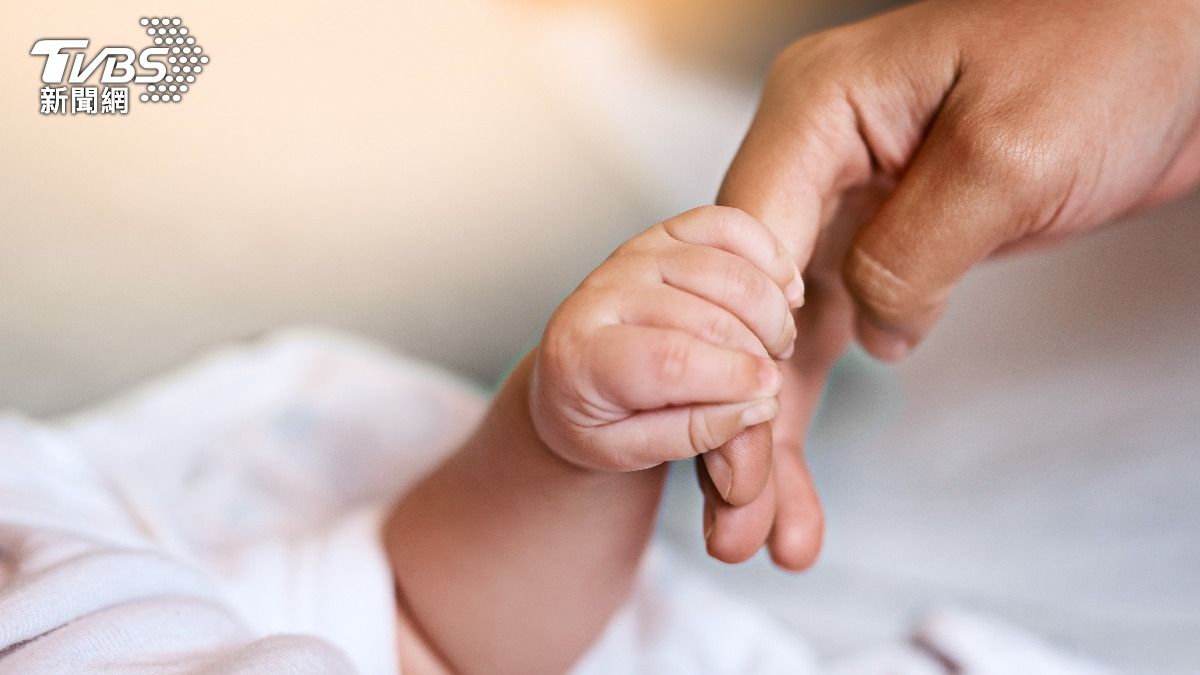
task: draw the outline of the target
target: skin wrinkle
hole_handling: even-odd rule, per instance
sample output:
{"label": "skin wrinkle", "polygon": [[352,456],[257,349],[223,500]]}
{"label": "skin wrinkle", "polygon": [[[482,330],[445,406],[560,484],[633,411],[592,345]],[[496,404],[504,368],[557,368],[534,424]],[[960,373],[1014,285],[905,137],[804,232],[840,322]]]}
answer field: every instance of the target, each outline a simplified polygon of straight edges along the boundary
{"label": "skin wrinkle", "polygon": [[[1002,183],[1022,186],[1027,193],[1018,192],[1017,202],[1033,205],[1028,212],[1019,209],[1010,215],[1008,229],[1001,223],[997,230],[1001,242],[1029,234],[1036,234],[1048,228],[1055,214],[1064,208],[1068,195],[1062,187],[1064,179],[1059,167],[1067,163],[1062,160],[1063,154],[1055,148],[1056,142],[1048,137],[1054,132],[1046,131],[1037,136],[1024,136],[1015,131],[1023,125],[1009,123],[996,127],[995,136],[985,136],[989,145],[984,156],[998,148],[1001,159],[986,160],[990,166],[998,168]],[[1075,170],[1071,168],[1065,179],[1067,187],[1075,183]],[[1051,197],[1049,203],[1035,195],[1062,193],[1060,198]]]}
{"label": "skin wrinkle", "polygon": [[689,439],[696,455],[700,455],[714,448],[713,441],[714,436],[705,416],[699,415],[694,408],[689,411]]}
{"label": "skin wrinkle", "polygon": [[[813,92],[807,87],[796,87],[794,83],[820,82],[822,78],[812,75],[828,68],[818,57],[810,57],[809,54],[821,54],[823,45],[834,43],[831,36],[836,34],[836,29],[828,35],[819,34],[800,41],[782,52],[773,66],[769,80],[793,83],[788,94],[797,94],[827,103],[811,111],[812,117],[784,120],[788,125],[772,134],[778,138],[805,139],[807,146],[795,149],[800,157],[809,158],[818,165],[825,156],[845,156],[844,148],[852,146],[863,151],[855,154],[856,161],[844,163],[842,173],[834,177],[834,184],[841,188],[857,185],[859,176],[868,175],[872,161],[869,149],[864,144],[853,142],[862,138],[853,127],[855,120],[854,112],[844,94],[838,77],[824,78],[832,81],[827,90]],[[782,185],[805,185],[794,178],[777,181]],[[836,122],[849,119],[849,125],[843,123],[832,129],[828,126],[830,120]],[[763,110],[771,104],[764,95]],[[810,43],[814,46],[808,50],[801,49]],[[797,168],[805,162],[796,162]]]}
{"label": "skin wrinkle", "polygon": [[[603,420],[614,423],[624,418],[622,411],[605,405],[606,398],[599,393],[590,382],[585,389],[575,393],[558,387],[556,395],[565,400],[572,401],[573,405],[562,406],[557,412],[545,409],[542,400],[537,397],[530,397],[531,417],[536,423],[549,417],[562,417],[562,422],[578,427],[586,437],[589,432],[603,425]],[[574,363],[564,369],[560,366],[557,370],[561,372],[577,372],[585,366],[577,358]],[[557,340],[549,339],[533,349],[535,354],[545,350],[545,344],[555,344]],[[541,375],[536,369],[531,375],[531,387],[537,387],[537,380]],[[555,434],[549,433],[539,428],[545,424],[540,424],[538,431],[540,435],[555,437]],[[625,460],[621,457],[615,459],[618,466],[624,465]],[[545,360],[549,363],[554,363],[557,356],[550,356]],[[571,335],[570,331],[563,331],[563,337]],[[595,443],[584,441],[589,447]]]}
{"label": "skin wrinkle", "polygon": [[1131,207],[1127,213],[1151,207],[1185,193],[1189,188],[1189,178],[1193,175],[1200,175],[1200,111],[1193,121],[1196,131],[1175,155],[1171,163],[1161,176],[1157,187],[1149,192],[1143,200]]}
{"label": "skin wrinkle", "polygon": [[[1056,224],[1067,220],[1064,216],[1078,193],[1079,186],[1078,171],[1072,170],[1065,188],[1052,212],[1040,228],[1035,227],[1034,234],[1043,234],[1054,229]],[[1102,149],[1102,154],[1107,152]]]}
{"label": "skin wrinkle", "polygon": [[[942,87],[928,84],[918,85],[913,82],[910,75],[902,70],[893,74],[908,84],[908,97],[902,97],[896,110],[883,110],[860,100],[859,91],[864,89],[869,91],[872,87],[846,86],[842,88],[842,96],[854,114],[857,131],[870,157],[873,173],[894,181],[900,177],[905,167],[919,146],[921,140],[940,112],[941,104],[934,106],[919,105],[920,91],[939,91],[937,101],[944,101],[959,80],[959,57],[956,57],[945,80],[947,84]],[[908,122],[903,129],[890,134],[886,132],[887,124],[895,124],[896,118]],[[928,108],[931,113],[924,115],[912,116],[910,111]],[[884,101],[893,102],[893,97],[886,97]],[[895,143],[884,142],[891,137]],[[880,119],[887,120],[882,125]]]}
{"label": "skin wrinkle", "polygon": [[856,295],[880,318],[890,323],[895,317],[907,315],[914,312],[935,309],[949,294],[948,289],[926,297],[907,281],[861,247],[856,246],[851,252],[851,267],[858,263],[873,271],[866,275],[854,274]]}
{"label": "skin wrinkle", "polygon": [[880,155],[876,150],[878,139],[873,139],[870,129],[865,123],[865,117],[862,106],[851,90],[843,89],[841,95],[843,99],[851,109],[855,123],[855,129],[857,134],[862,141],[868,156],[871,174],[882,172],[886,175],[894,175],[899,162],[885,162],[881,160]]}

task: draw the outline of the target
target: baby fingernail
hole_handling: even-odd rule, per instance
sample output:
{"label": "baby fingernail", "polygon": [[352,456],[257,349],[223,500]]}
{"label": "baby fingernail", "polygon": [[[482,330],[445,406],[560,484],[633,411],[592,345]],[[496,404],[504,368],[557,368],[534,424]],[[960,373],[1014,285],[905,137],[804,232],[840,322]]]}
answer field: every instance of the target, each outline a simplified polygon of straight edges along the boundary
{"label": "baby fingernail", "polygon": [[732,485],[732,475],[730,467],[726,459],[717,451],[711,451],[704,455],[705,464],[710,478],[723,499],[727,498]]}
{"label": "baby fingernail", "polygon": [[793,317],[789,316],[787,321],[783,329],[784,335],[780,340],[785,346],[783,350],[779,352],[777,358],[782,359],[786,359],[790,356],[797,338],[797,328]]}
{"label": "baby fingernail", "polygon": [[799,307],[804,304],[805,290],[805,286],[801,275],[797,274],[784,290],[785,295],[791,307]]}
{"label": "baby fingernail", "polygon": [[759,379],[762,390],[770,395],[773,395],[778,392],[782,384],[782,375],[777,365],[773,361],[764,361],[760,362],[759,371]]}
{"label": "baby fingernail", "polygon": [[772,419],[778,414],[779,407],[776,399],[768,399],[757,403],[743,411],[740,420],[743,426],[749,427],[764,423]]}

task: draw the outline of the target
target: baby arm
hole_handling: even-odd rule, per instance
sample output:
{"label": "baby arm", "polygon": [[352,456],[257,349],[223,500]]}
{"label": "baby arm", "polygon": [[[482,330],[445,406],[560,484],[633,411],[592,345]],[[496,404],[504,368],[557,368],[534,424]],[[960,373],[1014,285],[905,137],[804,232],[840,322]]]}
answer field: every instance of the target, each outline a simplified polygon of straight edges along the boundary
{"label": "baby arm", "polygon": [[654,523],[667,461],[693,457],[720,446],[746,428],[770,420],[777,412],[781,373],[772,358],[789,354],[796,330],[789,309],[800,301],[799,273],[791,259],[763,224],[732,208],[703,207],[656,226],[627,242],[580,285],[551,318],[540,346],[522,361],[499,392],[487,417],[464,447],[395,505],[385,531],[401,604],[401,654],[407,672],[562,673],[584,652],[625,598]]}

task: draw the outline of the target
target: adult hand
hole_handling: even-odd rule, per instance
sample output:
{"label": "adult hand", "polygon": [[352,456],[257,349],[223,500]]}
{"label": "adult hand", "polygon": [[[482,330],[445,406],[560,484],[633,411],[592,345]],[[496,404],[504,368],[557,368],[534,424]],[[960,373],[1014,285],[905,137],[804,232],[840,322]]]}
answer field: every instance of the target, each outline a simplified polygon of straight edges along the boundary
{"label": "adult hand", "polygon": [[732,486],[720,495],[700,465],[709,553],[730,563],[745,559],[766,543],[779,566],[798,570],[812,563],[821,542],[821,510],[802,458],[804,433],[831,364],[855,337],[871,355],[891,361],[909,354],[935,324],[956,282],[975,264],[996,254],[1045,246],[1185,192],[1200,182],[1200,0],[1011,0],[1007,1],[927,0],[866,21],[810,36],[785,49],[773,65],[757,116],[722,185],[718,202],[742,209],[769,225],[795,256],[808,284],[806,306],[797,313],[798,343],[786,370],[781,412],[770,427],[749,430],[719,451],[731,462]]}

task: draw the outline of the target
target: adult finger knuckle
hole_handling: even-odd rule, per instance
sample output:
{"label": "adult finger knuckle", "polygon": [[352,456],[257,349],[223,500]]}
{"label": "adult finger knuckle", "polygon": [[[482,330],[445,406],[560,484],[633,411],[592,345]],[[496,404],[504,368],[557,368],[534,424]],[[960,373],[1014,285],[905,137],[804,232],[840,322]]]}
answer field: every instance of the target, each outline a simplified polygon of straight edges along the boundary
{"label": "adult finger knuckle", "polygon": [[935,304],[919,286],[904,276],[884,260],[870,253],[860,245],[855,244],[847,256],[844,274],[847,288],[865,310],[875,318],[889,324],[902,324],[912,316]]}
{"label": "adult finger knuckle", "polygon": [[967,169],[975,174],[974,179],[1002,191],[1011,198],[1020,198],[1041,190],[1058,175],[1064,158],[1057,142],[1049,135],[1043,133],[1036,125],[1023,123],[1000,109],[983,113],[951,116],[947,124],[948,139],[952,155],[958,158]]}

